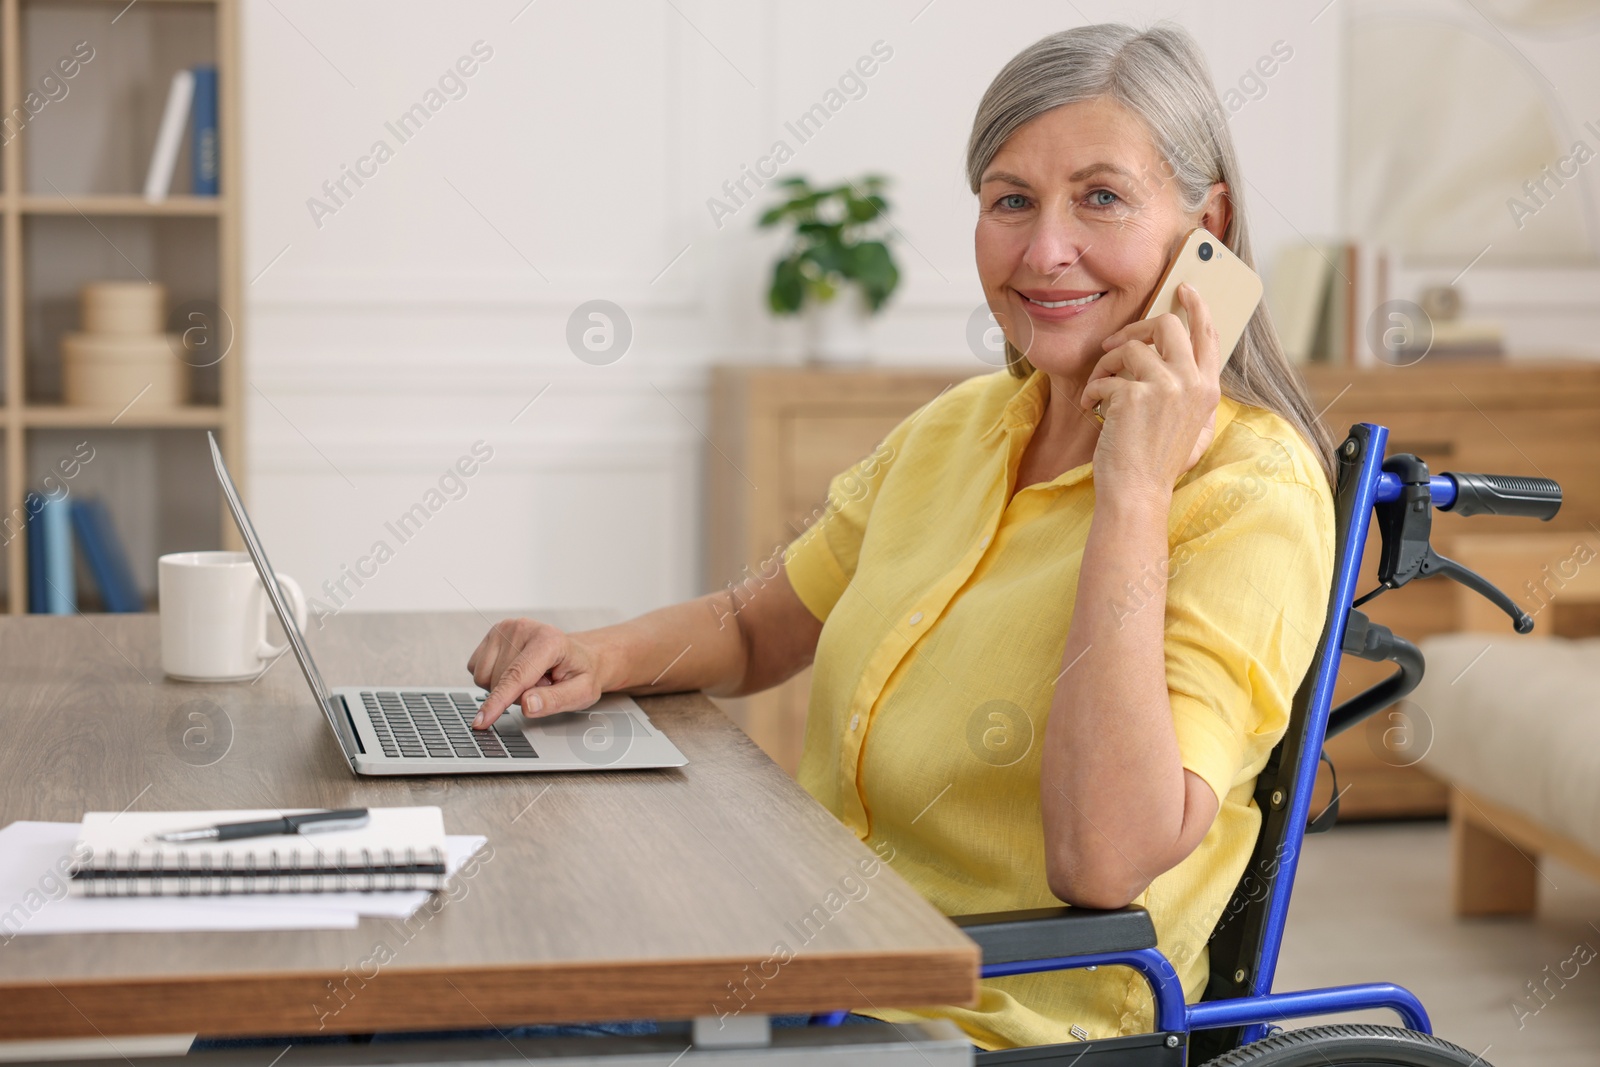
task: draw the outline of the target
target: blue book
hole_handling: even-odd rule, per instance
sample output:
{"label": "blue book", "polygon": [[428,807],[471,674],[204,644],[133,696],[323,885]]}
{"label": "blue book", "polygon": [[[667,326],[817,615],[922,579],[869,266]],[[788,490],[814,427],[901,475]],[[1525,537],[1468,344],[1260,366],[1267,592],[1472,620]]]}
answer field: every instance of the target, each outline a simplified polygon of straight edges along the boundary
{"label": "blue book", "polygon": [[141,612],[143,604],[132,575],[126,554],[112,524],[108,510],[99,500],[79,500],[72,503],[71,512],[74,529],[90,573],[99,587],[105,612]]}
{"label": "blue book", "polygon": [[218,196],[220,165],[218,130],[218,90],[217,71],[214,66],[198,66],[193,69],[194,83],[192,105],[192,138],[191,153],[192,175],[191,192],[198,196]]}
{"label": "blue book", "polygon": [[30,491],[25,494],[25,510],[27,517],[28,588],[29,613],[44,614],[47,606],[44,577],[45,555],[43,525],[39,514],[45,499],[35,492]]}
{"label": "blue book", "polygon": [[48,614],[69,615],[76,613],[76,596],[73,551],[73,538],[66,498],[46,499],[37,521],[41,521],[44,546],[44,566],[43,570],[46,610]]}

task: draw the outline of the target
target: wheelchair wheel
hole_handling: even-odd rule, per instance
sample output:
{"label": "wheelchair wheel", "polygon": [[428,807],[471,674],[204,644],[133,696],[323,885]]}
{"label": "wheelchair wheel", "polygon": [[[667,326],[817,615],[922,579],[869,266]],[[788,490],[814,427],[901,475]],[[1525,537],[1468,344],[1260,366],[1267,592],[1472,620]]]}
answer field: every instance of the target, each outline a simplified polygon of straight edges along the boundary
{"label": "wheelchair wheel", "polygon": [[1402,1028],[1361,1024],[1336,1024],[1286,1031],[1242,1047],[1208,1061],[1205,1067],[1362,1067],[1366,1065],[1393,1067],[1492,1067],[1486,1061],[1460,1047],[1433,1036]]}

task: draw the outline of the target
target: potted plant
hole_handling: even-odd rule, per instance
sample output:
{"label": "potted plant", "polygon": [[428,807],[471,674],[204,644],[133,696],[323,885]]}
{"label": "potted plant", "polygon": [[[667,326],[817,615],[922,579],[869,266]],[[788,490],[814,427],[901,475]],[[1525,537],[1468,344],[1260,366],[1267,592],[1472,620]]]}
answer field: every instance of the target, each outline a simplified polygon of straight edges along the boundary
{"label": "potted plant", "polygon": [[802,176],[779,182],[788,199],[766,211],[758,221],[761,229],[790,224],[793,234],[784,255],[774,264],[769,296],[769,307],[777,314],[806,313],[810,358],[825,362],[855,362],[868,356],[867,326],[871,315],[879,311],[898,285],[899,273],[886,242],[889,206],[882,194],[887,179],[871,175],[830,188],[815,188]]}

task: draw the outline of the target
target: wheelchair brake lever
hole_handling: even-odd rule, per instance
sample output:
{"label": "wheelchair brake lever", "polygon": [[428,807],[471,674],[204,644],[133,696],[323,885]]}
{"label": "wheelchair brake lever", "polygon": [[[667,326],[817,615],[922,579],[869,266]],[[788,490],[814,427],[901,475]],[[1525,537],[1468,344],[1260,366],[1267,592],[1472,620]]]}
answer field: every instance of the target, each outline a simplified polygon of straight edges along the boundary
{"label": "wheelchair brake lever", "polygon": [[1451,559],[1441,556],[1429,544],[1418,571],[1418,577],[1442,576],[1450,579],[1479,594],[1501,609],[1511,618],[1515,631],[1519,634],[1527,634],[1534,629],[1534,620],[1507,595],[1480,575]]}
{"label": "wheelchair brake lever", "polygon": [[1397,476],[1402,484],[1401,497],[1376,508],[1376,518],[1381,536],[1378,576],[1382,588],[1397,589],[1420,575],[1430,549],[1432,510],[1429,474],[1426,464],[1415,455],[1401,453],[1385,459],[1383,470]]}

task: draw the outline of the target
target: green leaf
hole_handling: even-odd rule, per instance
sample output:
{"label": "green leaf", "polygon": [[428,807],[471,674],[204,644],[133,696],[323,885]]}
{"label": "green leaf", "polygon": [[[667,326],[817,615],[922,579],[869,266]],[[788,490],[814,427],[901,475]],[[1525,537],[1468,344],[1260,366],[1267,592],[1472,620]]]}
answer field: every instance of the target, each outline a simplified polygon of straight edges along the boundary
{"label": "green leaf", "polygon": [[892,274],[895,268],[889,250],[881,241],[866,241],[853,246],[850,254],[852,273],[856,279],[867,284],[880,284]]}
{"label": "green leaf", "polygon": [[850,278],[850,262],[852,251],[835,241],[813,246],[801,254],[801,258],[814,264],[820,274],[840,274]]}
{"label": "green leaf", "polygon": [[840,223],[828,223],[810,220],[797,223],[795,229],[797,234],[806,238],[812,243],[818,245],[840,245],[844,225]]}
{"label": "green leaf", "polygon": [[773,312],[780,314],[793,314],[800,310],[805,296],[805,280],[800,270],[800,260],[796,257],[788,257],[777,262],[774,266],[773,276],[769,294],[769,304]]}
{"label": "green leaf", "polygon": [[847,206],[847,214],[849,219],[856,222],[864,222],[872,220],[883,213],[886,205],[881,197],[870,196],[865,198],[852,197]]}
{"label": "green leaf", "polygon": [[879,241],[868,241],[855,246],[852,250],[852,274],[861,287],[870,307],[876,312],[898,286],[899,273],[887,246]]}
{"label": "green leaf", "polygon": [[817,303],[828,303],[833,299],[839,288],[832,275],[819,278],[808,279],[806,286],[808,292]]}

